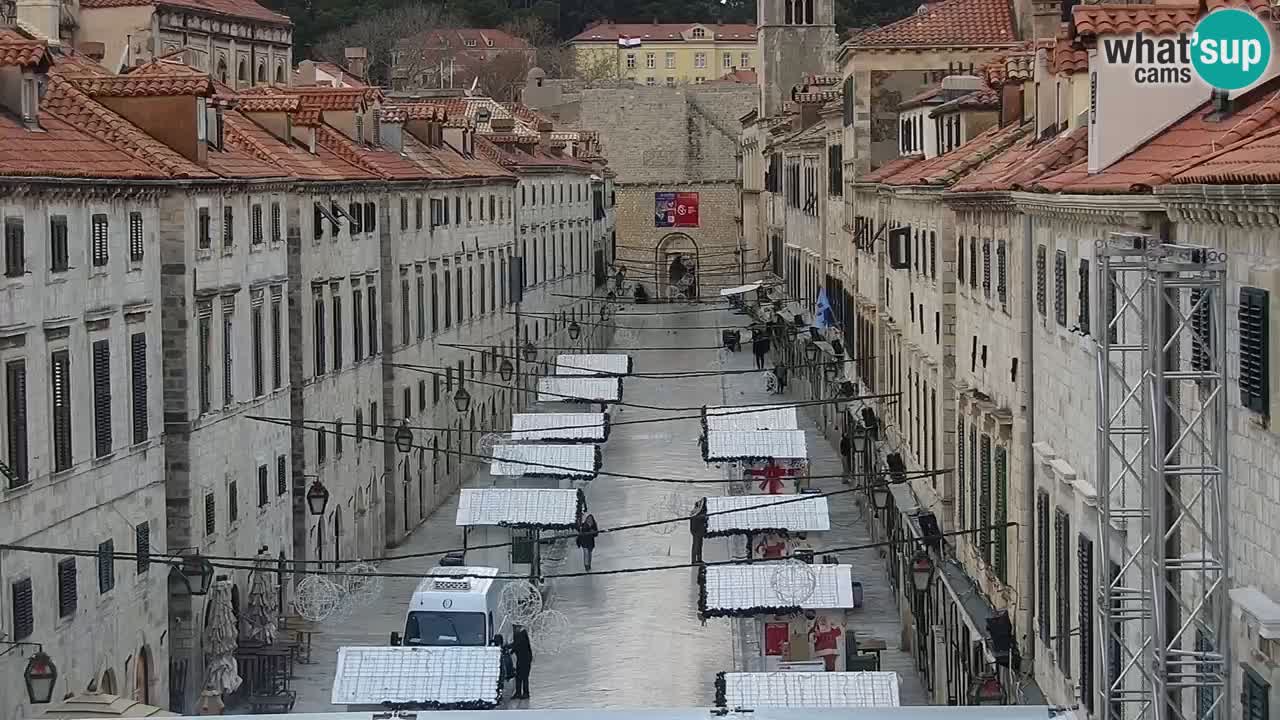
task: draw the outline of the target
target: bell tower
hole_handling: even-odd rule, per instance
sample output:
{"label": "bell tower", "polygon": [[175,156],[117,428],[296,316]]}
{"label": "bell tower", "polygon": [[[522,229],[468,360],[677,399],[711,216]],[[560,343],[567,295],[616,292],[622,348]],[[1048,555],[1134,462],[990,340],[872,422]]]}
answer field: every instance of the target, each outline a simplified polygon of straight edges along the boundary
{"label": "bell tower", "polygon": [[836,72],[834,60],[838,45],[834,17],[834,0],[757,0],[757,41],[759,53],[758,79],[761,95],[761,117],[770,117],[781,113],[783,105],[790,97],[791,88],[806,75],[830,75]]}

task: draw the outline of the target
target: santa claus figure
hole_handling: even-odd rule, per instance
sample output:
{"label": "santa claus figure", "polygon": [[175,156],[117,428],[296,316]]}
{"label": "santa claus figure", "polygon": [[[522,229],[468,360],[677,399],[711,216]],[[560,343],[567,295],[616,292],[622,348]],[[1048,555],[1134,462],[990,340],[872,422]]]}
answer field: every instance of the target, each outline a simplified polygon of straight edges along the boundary
{"label": "santa claus figure", "polygon": [[787,546],[787,542],[785,538],[779,535],[771,534],[763,537],[755,548],[758,557],[765,559],[782,559],[786,556]]}
{"label": "santa claus figure", "polygon": [[808,632],[813,646],[814,655],[823,659],[826,671],[835,671],[837,658],[839,653],[839,641],[843,632],[839,626],[832,625],[829,618],[825,615],[819,615]]}

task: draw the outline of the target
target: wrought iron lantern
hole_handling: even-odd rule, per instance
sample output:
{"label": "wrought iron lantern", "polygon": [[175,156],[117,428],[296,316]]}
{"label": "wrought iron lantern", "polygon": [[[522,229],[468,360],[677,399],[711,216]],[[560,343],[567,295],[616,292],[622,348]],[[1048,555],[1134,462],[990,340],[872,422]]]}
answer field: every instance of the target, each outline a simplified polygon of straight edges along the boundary
{"label": "wrought iron lantern", "polygon": [[840,370],[839,364],[836,362],[829,362],[824,366],[823,371],[824,378],[828,381],[833,381],[838,377]]}
{"label": "wrought iron lantern", "polygon": [[534,362],[537,358],[537,349],[530,340],[526,342],[522,349],[522,353],[525,360],[529,362]]}
{"label": "wrought iron lantern", "polygon": [[818,359],[820,351],[816,344],[811,342],[806,344],[804,352],[805,354],[806,363],[811,365],[816,363]]}
{"label": "wrought iron lantern", "polygon": [[580,325],[575,320],[569,324],[567,329],[568,335],[570,339],[575,341],[579,339],[582,330]]}
{"label": "wrought iron lantern", "polygon": [[877,484],[871,488],[870,492],[873,505],[877,511],[887,509],[889,500],[889,491],[887,485],[881,484]]}
{"label": "wrought iron lantern", "polygon": [[328,490],[320,480],[317,479],[313,481],[306,494],[306,499],[309,511],[312,516],[323,516],[329,500],[330,494]]}
{"label": "wrought iron lantern", "polygon": [[51,702],[58,675],[57,667],[49,656],[42,650],[38,650],[29,660],[24,672],[24,678],[30,704],[47,704]]}
{"label": "wrought iron lantern", "polygon": [[916,554],[912,562],[912,576],[913,584],[917,592],[922,593],[927,592],[930,586],[934,572],[934,563],[927,550],[920,550]]}
{"label": "wrought iron lantern", "polygon": [[395,432],[394,441],[397,448],[401,453],[409,453],[413,448],[413,435],[405,420],[402,420]]}
{"label": "wrought iron lantern", "polygon": [[184,556],[180,567],[175,568],[181,577],[189,595],[196,596],[203,596],[209,593],[215,573],[215,569],[209,560],[198,554]]}
{"label": "wrought iron lantern", "polygon": [[499,369],[500,376],[504,382],[512,379],[514,375],[514,365],[510,359],[504,357],[501,362]]}
{"label": "wrought iron lantern", "polygon": [[453,398],[454,403],[456,410],[460,413],[465,413],[469,410],[471,403],[471,394],[463,387],[460,385]]}

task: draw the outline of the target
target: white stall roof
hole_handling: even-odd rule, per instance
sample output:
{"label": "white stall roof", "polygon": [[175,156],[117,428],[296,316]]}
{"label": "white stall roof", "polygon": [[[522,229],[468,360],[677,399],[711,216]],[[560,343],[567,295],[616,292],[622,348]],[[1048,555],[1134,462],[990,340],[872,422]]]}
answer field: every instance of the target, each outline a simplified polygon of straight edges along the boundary
{"label": "white stall roof", "polygon": [[515,525],[550,527],[566,527],[576,524],[578,507],[578,491],[574,489],[484,488],[463,488],[460,493],[456,522],[456,526],[492,526]]}
{"label": "white stall roof", "polygon": [[623,354],[559,354],[556,360],[556,374],[564,376],[592,376],[596,375],[623,376],[630,374],[631,359],[629,355]]}
{"label": "white stall roof", "polygon": [[741,294],[753,291],[758,289],[763,285],[763,281],[755,281],[755,282],[740,286],[724,289],[719,292],[720,296],[727,297]]}
{"label": "white stall roof", "polygon": [[494,446],[490,474],[494,476],[517,476],[528,475],[552,477],[585,478],[595,478],[596,445],[590,444],[536,444],[502,444]]}
{"label": "white stall roof", "polygon": [[706,498],[706,508],[708,512],[708,532],[715,534],[768,530],[786,530],[792,532],[811,532],[826,531],[830,529],[830,522],[827,498],[819,496],[796,499],[802,496],[753,495],[735,496],[712,496]]}
{"label": "white stall roof", "polygon": [[722,406],[705,408],[706,426],[709,431],[722,430],[792,430],[799,429],[796,406]]}
{"label": "white stall roof", "polygon": [[705,459],[709,462],[759,458],[802,459],[808,458],[804,431],[794,430],[738,431],[740,430],[707,431]]}
{"label": "white stall roof", "polygon": [[330,702],[336,705],[372,705],[384,703],[436,703],[443,705],[481,702],[497,704],[497,686],[501,669],[500,648],[491,646],[461,646],[453,647],[340,647]]}
{"label": "white stall roof", "polygon": [[622,387],[620,379],[614,377],[568,376],[563,375],[538,378],[538,402],[549,402],[583,401],[590,402],[616,402],[620,400]]}
{"label": "white stall roof", "polygon": [[[443,720],[1047,720],[1052,717],[1046,705],[1008,705],[1002,706],[905,706],[894,708],[846,708],[836,707],[815,709],[767,708],[751,711],[740,711],[699,707],[627,709],[606,708],[457,710],[445,711],[416,711],[419,720],[431,717]],[[225,715],[223,720],[372,720],[376,717],[385,717],[385,711],[350,711],[329,713],[298,713],[266,715]]]}
{"label": "white stall roof", "polygon": [[724,673],[725,707],[752,709],[766,707],[899,707],[899,675],[895,672],[757,672],[753,673]]}
{"label": "white stall roof", "polygon": [[[709,614],[733,614],[744,610],[800,607],[806,609],[846,609],[854,607],[852,566],[839,564],[815,564],[810,566],[814,573],[815,582],[811,592],[806,592],[807,598],[799,602],[794,598],[781,598],[775,588],[776,579],[781,563],[751,563],[745,564],[711,565],[705,569],[705,612]],[[784,593],[790,592],[784,586]]]}
{"label": "white stall roof", "polygon": [[606,417],[604,413],[520,413],[512,416],[512,438],[521,441],[561,440],[590,441],[603,441],[605,437],[605,421]]}

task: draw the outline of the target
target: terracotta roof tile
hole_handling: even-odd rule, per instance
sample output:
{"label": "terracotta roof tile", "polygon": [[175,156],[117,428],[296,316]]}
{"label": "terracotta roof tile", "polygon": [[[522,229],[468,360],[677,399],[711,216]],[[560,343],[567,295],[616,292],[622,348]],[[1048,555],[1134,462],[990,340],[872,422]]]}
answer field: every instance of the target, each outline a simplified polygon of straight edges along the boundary
{"label": "terracotta roof tile", "polygon": [[848,42],[856,48],[916,46],[974,46],[1009,45],[1017,42],[1011,5],[1007,0],[943,0],[925,5],[913,15],[880,28],[864,32]]}
{"label": "terracotta roof tile", "polygon": [[1280,181],[1280,125],[1237,143],[1211,155],[1175,176],[1171,181],[1175,184],[1274,184]]}
{"label": "terracotta roof tile", "polygon": [[1238,109],[1229,117],[1219,121],[1209,120],[1211,105],[1205,103],[1100,173],[1089,175],[1085,160],[1061,172],[1041,179],[1035,185],[1036,189],[1072,193],[1120,193],[1143,192],[1167,182],[1181,171],[1197,164],[1210,154],[1260,132],[1280,125],[1280,83],[1273,80],[1255,89],[1238,100]]}
{"label": "terracotta roof tile", "polygon": [[80,4],[81,8],[100,8],[133,7],[155,5],[181,8],[209,14],[240,18],[280,25],[292,25],[290,19],[286,16],[275,12],[251,0],[81,0]]}
{"label": "terracotta roof tile", "polygon": [[857,183],[867,183],[882,182],[886,179],[906,170],[923,161],[923,155],[912,155],[896,158],[886,163],[880,167],[856,179]]}
{"label": "terracotta roof tile", "polygon": [[238,98],[238,108],[244,112],[272,113],[285,112],[294,112],[300,109],[300,98],[295,95],[285,95],[266,95],[244,96]]}
{"label": "terracotta roof tile", "polygon": [[1087,50],[1076,46],[1072,40],[1060,34],[1054,41],[1049,54],[1049,66],[1050,72],[1056,74],[1060,73],[1071,74],[1088,71],[1089,67],[1088,54]]}
{"label": "terracotta roof tile", "polygon": [[1054,172],[1086,158],[1088,133],[1085,125],[1071,131],[1060,134],[1048,140],[1039,140],[1032,134],[1025,137],[976,169],[950,189],[954,193],[1023,190],[1045,174]]}
{"label": "terracotta roof tile", "polygon": [[251,147],[254,154],[264,158],[270,158],[280,167],[299,179],[306,181],[341,180],[371,180],[375,177],[369,172],[347,162],[318,142],[315,155],[293,140],[282,140],[261,126],[237,113],[231,113],[224,116],[229,119],[228,127],[233,128],[233,135],[237,144],[247,149]]}
{"label": "terracotta roof tile", "polygon": [[80,129],[104,140],[128,153],[139,160],[155,166],[172,176],[192,178],[214,176],[210,172],[193,163],[114,113],[96,102],[66,79],[56,74],[50,76],[43,103],[44,107],[51,113]]}
{"label": "terracotta roof tile", "polygon": [[999,91],[989,88],[982,88],[938,105],[930,113],[931,117],[958,110],[984,110],[999,109],[1001,105],[1001,97]]}
{"label": "terracotta roof tile", "polygon": [[[405,133],[404,154],[425,170],[429,177],[444,179],[513,178],[512,174],[495,161],[484,156],[464,157],[448,145],[438,148],[431,148],[420,141],[410,133]],[[477,149],[484,151],[485,146],[493,147],[482,138],[477,138]]]}
{"label": "terracotta roof tile", "polygon": [[696,26],[705,27],[708,32],[708,39],[712,38],[723,41],[754,41],[756,37],[756,26],[752,24],[735,24],[675,23],[664,24],[652,23],[631,23],[627,24],[601,23],[587,28],[572,38],[569,42],[617,41],[620,37],[635,38],[656,42],[683,41],[682,33]]}
{"label": "terracotta roof tile", "polygon": [[136,77],[132,75],[116,76],[67,76],[66,79],[88,95],[95,97],[152,97],[197,96],[206,97],[213,94],[213,86],[208,76],[202,75],[152,73]]}
{"label": "terracotta roof tile", "polygon": [[711,82],[721,82],[747,84],[749,85],[758,83],[758,77],[755,71],[751,69],[737,69]]}
{"label": "terracotta roof tile", "polygon": [[235,179],[253,179],[286,178],[292,174],[272,154],[264,149],[242,130],[243,126],[251,121],[233,111],[224,113],[224,147],[222,151],[210,149],[207,154],[209,168],[223,177]]}
{"label": "terracotta roof tile", "polygon": [[1120,35],[1140,32],[1158,34],[1172,34],[1180,32],[1191,32],[1196,24],[1198,8],[1194,1],[1185,5],[1107,4],[1076,5],[1072,11],[1077,35],[1083,37],[1102,35]]}
{"label": "terracotta roof tile", "polygon": [[953,151],[919,163],[882,181],[886,185],[904,186],[913,185],[948,185],[978,166],[1002,152],[1026,134],[1028,126],[1011,125],[1003,128],[994,126]]}
{"label": "terracotta roof tile", "polygon": [[0,176],[135,179],[160,179],[168,177],[167,173],[91,134],[50,112],[41,112],[40,117],[41,132],[33,132],[10,115],[0,113]]}
{"label": "terracotta roof tile", "polygon": [[13,28],[0,28],[0,67],[32,67],[38,65],[47,58],[47,47],[45,42],[29,37],[25,33]]}

